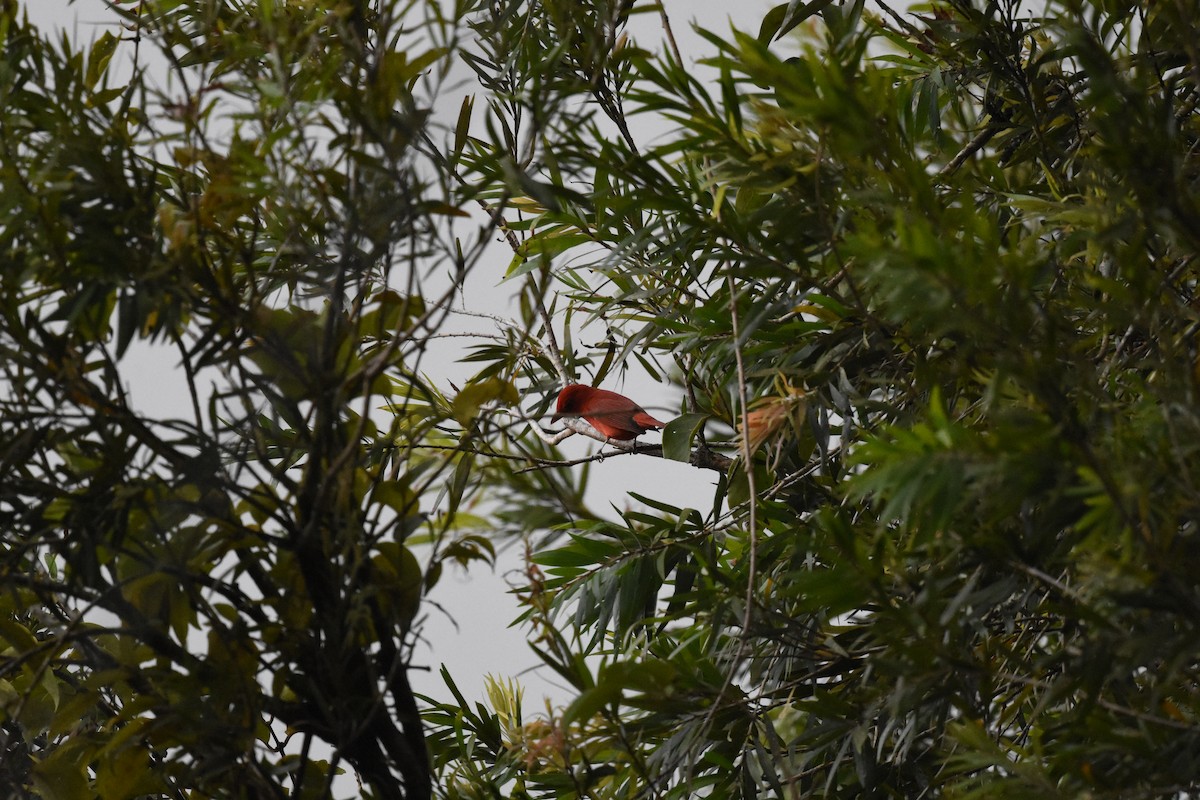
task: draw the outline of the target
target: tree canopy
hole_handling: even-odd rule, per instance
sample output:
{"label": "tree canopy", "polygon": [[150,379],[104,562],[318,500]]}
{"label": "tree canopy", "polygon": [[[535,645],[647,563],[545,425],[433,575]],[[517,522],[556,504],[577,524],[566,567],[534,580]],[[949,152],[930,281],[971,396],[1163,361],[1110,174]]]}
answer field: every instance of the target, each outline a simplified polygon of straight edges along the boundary
{"label": "tree canopy", "polygon": [[[1200,38],[1190,2],[946,0],[904,10],[852,0],[780,4],[753,31],[702,31],[705,53],[680,54],[665,7],[607,0],[150,0],[107,4],[114,25],[86,41],[38,30],[10,0],[0,10],[0,776],[16,797],[715,797],[1178,798],[1200,793],[1200,303]],[[428,602],[449,565],[492,561],[498,545],[528,550],[519,616],[534,655],[573,692],[567,706],[534,710],[515,680],[494,680],[486,699],[466,696],[448,672],[444,697],[418,697],[408,679]],[[663,383],[678,400],[660,444],[605,446],[604,457],[564,458],[547,415],[557,391],[570,381],[616,388],[625,373]],[[630,459],[674,459],[711,474],[713,487],[678,508],[642,486],[624,508],[598,509],[590,484]],[[481,283],[514,303],[463,309],[467,287]],[[629,34],[640,14],[662,26],[661,42]],[[463,330],[464,312],[493,326],[486,335]],[[467,366],[469,380],[448,378],[447,358]],[[151,357],[175,366],[146,380]]]}

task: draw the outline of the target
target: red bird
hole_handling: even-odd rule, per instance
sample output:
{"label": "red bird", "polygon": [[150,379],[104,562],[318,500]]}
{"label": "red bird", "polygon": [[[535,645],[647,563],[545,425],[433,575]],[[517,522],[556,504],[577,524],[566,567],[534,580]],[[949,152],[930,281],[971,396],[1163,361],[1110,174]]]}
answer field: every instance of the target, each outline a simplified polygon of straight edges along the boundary
{"label": "red bird", "polygon": [[556,413],[551,418],[556,419],[567,416],[582,417],[608,439],[624,441],[631,440],[651,429],[661,429],[666,425],[650,415],[632,400],[618,393],[578,384],[566,385],[558,396]]}

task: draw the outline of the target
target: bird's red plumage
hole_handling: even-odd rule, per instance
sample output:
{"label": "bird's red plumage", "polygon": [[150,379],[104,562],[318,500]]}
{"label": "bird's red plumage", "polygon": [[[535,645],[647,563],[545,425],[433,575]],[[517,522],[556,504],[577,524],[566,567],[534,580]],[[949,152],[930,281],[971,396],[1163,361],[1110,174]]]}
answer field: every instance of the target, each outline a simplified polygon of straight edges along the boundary
{"label": "bird's red plumage", "polygon": [[631,440],[648,430],[666,427],[664,423],[654,418],[632,400],[615,392],[577,384],[565,386],[558,396],[555,418],[566,416],[578,416],[584,419],[603,435],[614,440]]}

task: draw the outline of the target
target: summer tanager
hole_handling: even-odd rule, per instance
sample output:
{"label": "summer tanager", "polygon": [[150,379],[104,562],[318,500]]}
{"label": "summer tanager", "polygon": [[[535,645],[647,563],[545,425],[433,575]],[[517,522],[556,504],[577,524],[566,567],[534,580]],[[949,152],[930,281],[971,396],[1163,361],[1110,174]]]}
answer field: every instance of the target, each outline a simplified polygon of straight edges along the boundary
{"label": "summer tanager", "polygon": [[577,384],[565,386],[558,396],[556,412],[552,419],[571,416],[581,417],[607,438],[620,441],[632,440],[646,431],[665,427],[665,423],[654,418],[632,400],[615,392]]}

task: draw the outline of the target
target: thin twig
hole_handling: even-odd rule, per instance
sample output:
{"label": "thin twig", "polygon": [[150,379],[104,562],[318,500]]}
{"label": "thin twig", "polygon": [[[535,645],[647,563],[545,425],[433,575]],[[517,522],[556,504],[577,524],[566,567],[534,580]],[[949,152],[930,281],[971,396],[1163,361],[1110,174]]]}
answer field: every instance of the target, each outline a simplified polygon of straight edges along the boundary
{"label": "thin twig", "polygon": [[551,433],[541,428],[534,421],[530,419],[530,427],[542,440],[549,444],[555,444],[575,433],[579,434],[605,444],[609,444],[621,450],[634,452],[637,448],[636,440],[614,440],[600,432],[582,418],[568,418],[563,420],[565,426],[564,430]]}
{"label": "thin twig", "polygon": [[878,5],[889,15],[898,26],[906,32],[915,37],[924,40],[928,38],[927,34],[921,31],[906,20],[884,2],[877,0]]}
{"label": "thin twig", "polygon": [[[1193,732],[1198,728],[1195,723],[1177,720],[1148,713],[1124,706],[1103,698],[1096,697],[1092,699],[1096,705],[1114,713],[1130,717],[1146,722],[1174,729]],[[1055,687],[1049,682],[1041,679],[1027,677],[1011,673],[1000,672],[996,674],[999,679],[1047,691],[1053,691]]]}
{"label": "thin twig", "polygon": [[[617,455],[637,454],[660,458],[666,458],[661,445],[640,443],[635,440],[613,440],[598,431],[583,419],[573,418],[564,420],[565,429],[558,431],[547,431],[540,426],[535,419],[517,415],[501,409],[497,413],[506,414],[528,423],[530,430],[540,439],[550,445],[555,445],[576,433],[599,442],[610,445],[617,449],[617,453],[600,453],[582,459],[567,461],[543,459],[530,456],[496,456],[517,460],[531,461],[533,465],[518,472],[527,472],[552,467],[570,466]],[[702,444],[691,451],[687,462],[695,467],[725,473],[733,463],[731,459]]]}
{"label": "thin twig", "polygon": [[514,474],[520,474],[558,467],[569,467],[592,462],[601,462],[607,459],[624,455],[640,454],[655,455],[661,455],[661,447],[657,445],[637,445],[632,449],[615,452],[601,452],[588,456],[575,459],[557,460],[525,457],[535,463],[516,471]]}
{"label": "thin twig", "polygon": [[744,362],[740,341],[740,328],[737,307],[737,294],[732,275],[728,275],[727,280],[731,296],[730,301],[731,326],[738,383],[738,394],[742,434],[739,438],[739,446],[747,480],[749,508],[748,524],[749,530],[749,556],[748,579],[743,620],[742,641],[745,642],[750,626],[754,595],[754,588],[757,576],[757,538],[756,493],[755,479],[749,441],[748,402]]}
{"label": "thin twig", "polygon": [[658,8],[662,22],[662,26],[666,35],[667,41],[674,58],[682,66],[683,60],[680,51],[674,36],[673,31],[665,6],[665,2],[658,2]]}
{"label": "thin twig", "polygon": [[179,333],[172,330],[169,335],[180,354],[181,364],[184,370],[197,429],[200,433],[204,431],[204,420],[196,380],[195,370],[187,349]]}
{"label": "thin twig", "polygon": [[947,178],[955,173],[968,159],[985,146],[987,142],[1005,127],[1003,123],[993,121],[976,135],[958,154],[937,173],[937,178],[942,179]]}
{"label": "thin twig", "polygon": [[[542,340],[548,355],[558,374],[559,379],[564,386],[572,382],[561,353],[550,317],[544,303],[542,288],[535,284],[532,291],[535,309],[543,325],[544,333]],[[548,267],[546,271],[548,278]]]}
{"label": "thin twig", "polygon": [[[532,293],[535,309],[546,333],[541,340],[562,384],[571,383],[549,315],[545,307],[542,288],[535,284]],[[514,253],[519,253],[522,244],[515,231],[508,225],[503,213],[503,202],[497,205],[491,204],[482,198],[476,197],[475,202],[488,215],[494,226],[501,234]],[[441,164],[448,169],[452,177],[463,187],[469,187],[468,181],[458,172],[457,167],[447,159],[440,157]],[[431,154],[438,154],[439,150],[427,132],[422,130],[421,135]]]}
{"label": "thin twig", "polygon": [[737,649],[722,687],[707,713],[703,724],[705,728],[711,725],[725,695],[733,683],[738,663],[745,657],[749,643],[749,631],[752,619],[755,585],[757,578],[757,541],[756,488],[748,436],[749,426],[747,417],[748,409],[744,362],[741,349],[736,286],[730,273],[726,278],[730,293],[730,309],[732,336],[736,367],[742,433],[739,437],[739,450],[747,481],[749,510],[748,527],[749,542],[747,587],[744,600],[745,606]]}

